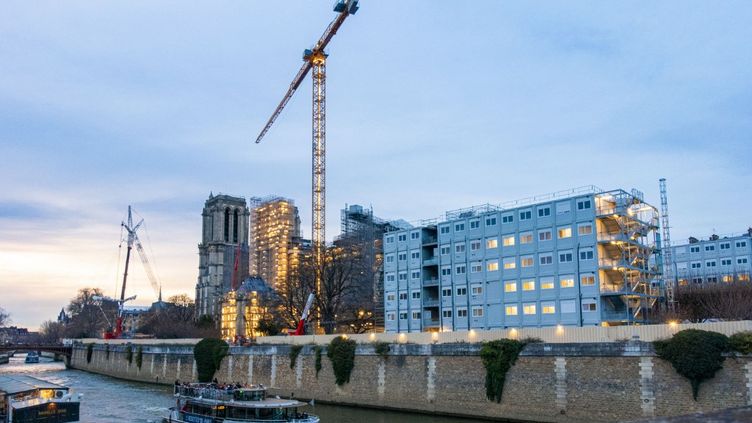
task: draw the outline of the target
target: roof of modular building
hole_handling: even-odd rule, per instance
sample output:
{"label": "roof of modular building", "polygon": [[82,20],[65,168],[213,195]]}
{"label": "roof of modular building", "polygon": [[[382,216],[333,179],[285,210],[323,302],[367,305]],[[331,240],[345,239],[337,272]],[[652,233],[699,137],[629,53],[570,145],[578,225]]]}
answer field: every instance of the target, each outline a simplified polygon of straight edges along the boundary
{"label": "roof of modular building", "polygon": [[0,376],[0,391],[10,395],[20,393],[34,391],[38,389],[67,389],[66,387],[50,382],[29,376],[21,375],[15,375],[11,376]]}

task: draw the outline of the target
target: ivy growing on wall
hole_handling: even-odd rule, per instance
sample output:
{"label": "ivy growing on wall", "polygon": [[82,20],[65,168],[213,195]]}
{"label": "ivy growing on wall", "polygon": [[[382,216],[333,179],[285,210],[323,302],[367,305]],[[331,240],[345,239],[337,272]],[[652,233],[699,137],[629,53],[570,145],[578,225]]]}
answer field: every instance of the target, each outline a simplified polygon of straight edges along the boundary
{"label": "ivy growing on wall", "polygon": [[390,346],[388,342],[383,342],[375,341],[373,343],[376,354],[385,360],[388,358],[388,354],[390,350]]}
{"label": "ivy growing on wall", "polygon": [[508,371],[516,361],[519,354],[527,343],[511,339],[503,339],[501,340],[491,341],[482,343],[480,354],[483,363],[486,370],[486,378],[485,382],[487,399],[500,403],[506,375]]}
{"label": "ivy growing on wall", "polygon": [[110,354],[110,348],[109,344],[105,344],[105,351],[106,359],[109,360]]}
{"label": "ivy growing on wall", "polygon": [[142,346],[138,346],[137,350],[136,351],[136,358],[135,358],[138,369],[141,369],[142,365],[142,360],[143,350]]}
{"label": "ivy growing on wall", "polygon": [[292,345],[291,344],[289,353],[290,365],[291,370],[295,367],[297,359],[299,355],[303,348],[303,346],[301,345]]}
{"label": "ivy growing on wall", "polygon": [[211,382],[215,373],[220,367],[222,359],[228,354],[229,348],[228,344],[223,340],[212,338],[209,338],[200,340],[194,347],[194,358],[196,362],[198,377],[198,381],[204,383]]}
{"label": "ivy growing on wall", "polygon": [[667,340],[660,340],[653,343],[659,357],[670,362],[677,372],[688,379],[691,383],[694,401],[696,402],[700,383],[713,377],[717,371],[722,368],[722,364],[725,359],[723,353],[729,351],[729,338],[723,334],[695,329],[687,329],[677,333],[671,338]]}
{"label": "ivy growing on wall", "polygon": [[93,343],[89,343],[88,345],[87,343],[86,354],[86,358],[87,364],[91,362],[93,351],[94,344]]}
{"label": "ivy growing on wall", "polygon": [[351,372],[354,366],[354,359],[356,346],[356,342],[343,337],[335,337],[330,343],[327,350],[327,356],[332,363],[336,384],[340,386],[349,382]]}
{"label": "ivy growing on wall", "polygon": [[322,367],[322,347],[320,346],[314,346],[315,361],[314,365],[316,373],[316,377],[318,378],[318,375]]}
{"label": "ivy growing on wall", "polygon": [[133,357],[133,352],[132,347],[131,345],[127,345],[126,350],[126,358],[130,366],[131,363],[132,365]]}

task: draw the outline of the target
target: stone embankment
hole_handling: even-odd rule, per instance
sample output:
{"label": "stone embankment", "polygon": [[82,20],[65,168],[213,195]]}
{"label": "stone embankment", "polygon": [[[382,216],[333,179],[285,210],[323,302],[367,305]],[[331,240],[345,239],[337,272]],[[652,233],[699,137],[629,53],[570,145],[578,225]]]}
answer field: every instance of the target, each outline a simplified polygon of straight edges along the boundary
{"label": "stone embankment", "polygon": [[[573,344],[565,343],[528,344],[507,375],[500,404],[487,400],[485,386],[486,371],[480,358],[480,343],[414,344],[393,344],[386,358],[377,354],[373,344],[364,343],[357,346],[354,366],[349,383],[337,387],[331,364],[324,351],[320,372],[316,373],[314,345],[305,345],[291,367],[289,345],[261,345],[253,347],[232,347],[215,376],[221,381],[262,384],[274,394],[315,400],[321,402],[490,419],[547,422],[622,421],[714,411],[752,404],[752,356],[728,357],[715,377],[701,384],[697,402],[693,400],[690,383],[676,372],[669,363],[657,358],[650,343],[630,342]],[[196,380],[196,366],[190,345],[140,345],[131,347],[121,344],[100,344],[93,345],[89,361],[86,344],[78,344],[74,351],[70,367],[130,380],[170,384],[177,380]]]}

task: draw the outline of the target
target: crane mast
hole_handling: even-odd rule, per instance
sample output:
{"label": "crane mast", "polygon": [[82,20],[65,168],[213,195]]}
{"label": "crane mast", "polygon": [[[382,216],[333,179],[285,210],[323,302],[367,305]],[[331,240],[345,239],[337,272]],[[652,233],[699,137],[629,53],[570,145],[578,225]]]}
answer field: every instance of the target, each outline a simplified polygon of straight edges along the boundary
{"label": "crane mast", "polygon": [[325,244],[325,226],[326,168],[326,63],[327,55],[324,50],[349,15],[355,14],[359,8],[357,0],[338,0],[334,7],[334,11],[338,13],[337,17],[331,22],[313,48],[305,50],[303,57],[304,63],[295,76],[285,95],[256,139],[258,144],[270,129],[309,72],[313,70],[312,77],[312,191],[312,242],[314,255],[315,273],[315,290],[317,294],[321,291],[322,272],[324,260]]}
{"label": "crane mast", "polygon": [[670,311],[674,311],[675,307],[675,299],[674,295],[675,283],[673,268],[673,262],[670,237],[670,231],[667,198],[666,179],[662,177],[659,181],[661,208],[662,245],[663,267],[663,277],[666,296],[667,306]]}

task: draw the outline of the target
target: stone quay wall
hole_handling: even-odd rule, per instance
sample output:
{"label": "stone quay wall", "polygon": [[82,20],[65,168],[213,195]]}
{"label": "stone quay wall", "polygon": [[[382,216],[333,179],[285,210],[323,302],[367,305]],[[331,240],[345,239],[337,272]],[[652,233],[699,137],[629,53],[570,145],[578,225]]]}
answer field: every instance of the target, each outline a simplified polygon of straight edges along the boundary
{"label": "stone quay wall", "polygon": [[[372,344],[358,344],[350,382],[342,386],[336,386],[331,363],[323,350],[320,373],[315,372],[315,353],[313,345],[304,346],[291,368],[289,345],[261,345],[253,347],[232,347],[215,376],[222,382],[263,384],[271,394],[308,399],[329,403],[499,420],[542,422],[610,422],[715,411],[752,404],[752,356],[729,356],[714,378],[701,384],[698,400],[693,400],[689,381],[677,373],[669,363],[656,357],[651,344],[634,341],[621,343],[559,344],[529,344],[507,374],[501,402],[488,401],[485,392],[486,372],[479,355],[481,345],[468,343],[446,344],[393,344],[386,358],[379,357]],[[70,363],[73,368],[135,381],[170,384],[177,380],[196,380],[196,366],[190,345],[132,345],[132,361],[127,360],[126,346],[121,344],[95,344],[89,363],[86,344],[77,344]],[[135,364],[138,346],[142,348],[141,368]]]}

